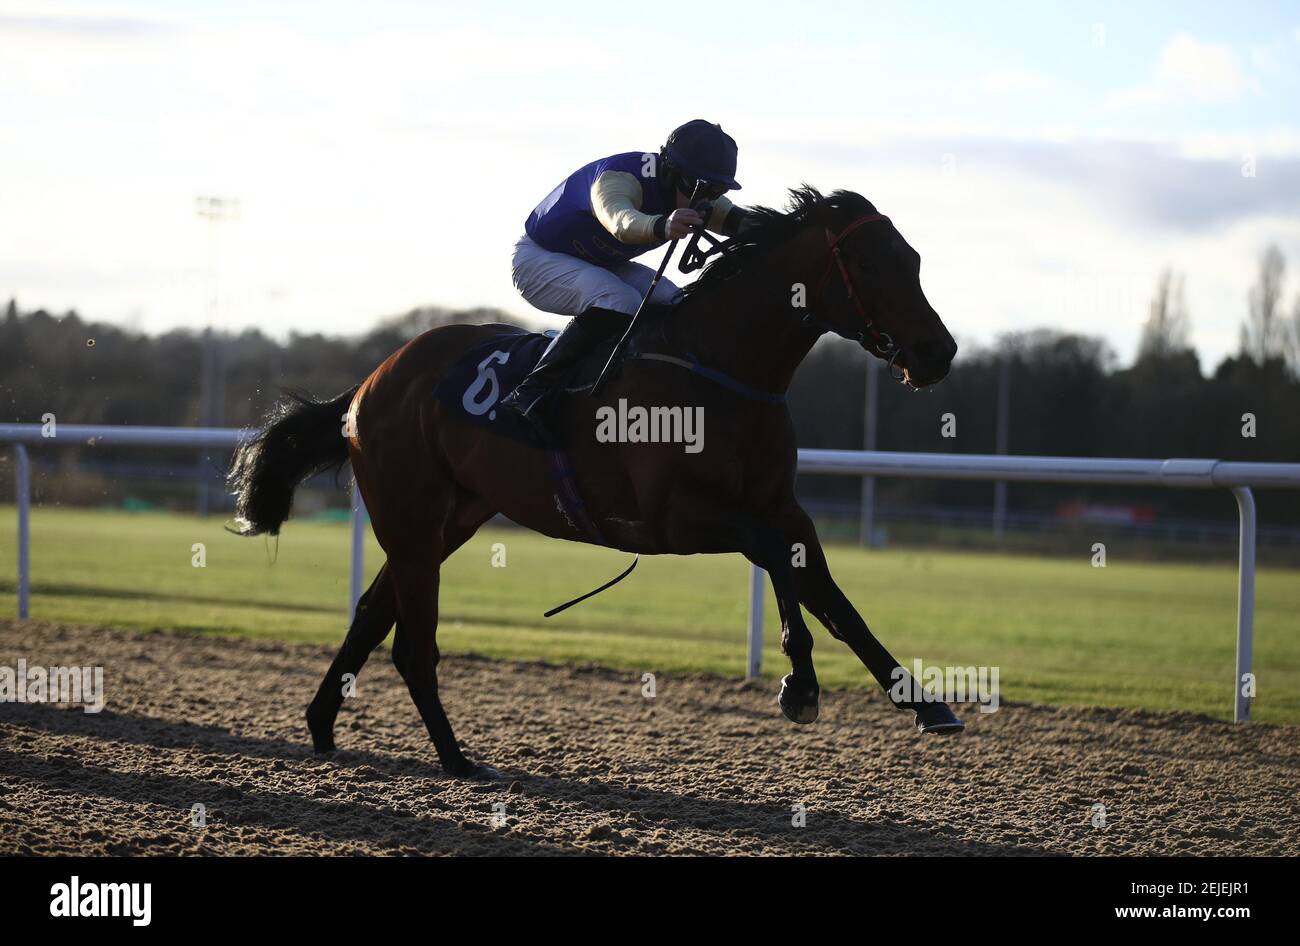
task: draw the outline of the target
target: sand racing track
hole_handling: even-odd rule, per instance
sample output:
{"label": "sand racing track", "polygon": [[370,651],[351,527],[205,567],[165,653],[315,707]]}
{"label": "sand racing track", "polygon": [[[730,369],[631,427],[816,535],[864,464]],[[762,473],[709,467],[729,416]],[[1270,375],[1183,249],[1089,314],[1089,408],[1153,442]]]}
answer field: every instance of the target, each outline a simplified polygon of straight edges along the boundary
{"label": "sand racing track", "polygon": [[[1295,854],[1300,848],[1300,736],[1295,727],[1238,726],[1191,715],[1007,705],[987,716],[963,706],[964,736],[925,740],[875,692],[824,692],[822,719],[802,729],[786,722],[773,702],[777,684],[658,674],[656,698],[644,698],[640,673],[448,656],[440,668],[444,700],[468,755],[502,770],[500,783],[459,782],[444,776],[406,691],[384,651],[373,657],[338,722],[339,751],[327,759],[313,755],[301,715],[333,653],[329,648],[167,633],[135,634],[100,628],[0,621],[0,665],[103,666],[107,706],[99,715],[52,704],[0,703],[0,854],[775,854]],[[196,826],[190,812],[203,804],[207,823]],[[1093,825],[1097,804],[1105,806],[1105,827]]]}

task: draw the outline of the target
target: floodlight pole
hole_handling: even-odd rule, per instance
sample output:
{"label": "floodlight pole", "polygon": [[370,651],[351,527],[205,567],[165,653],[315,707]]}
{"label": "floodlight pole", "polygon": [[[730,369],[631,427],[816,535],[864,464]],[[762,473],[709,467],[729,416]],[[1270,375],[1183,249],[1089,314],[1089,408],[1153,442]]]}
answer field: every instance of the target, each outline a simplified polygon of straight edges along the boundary
{"label": "floodlight pole", "polygon": [[[239,202],[233,199],[210,196],[195,197],[195,215],[208,221],[208,275],[210,292],[207,323],[203,340],[200,380],[199,425],[207,427],[219,427],[223,419],[221,407],[224,398],[224,375],[223,354],[216,339],[215,324],[219,319],[222,295],[220,291],[218,226],[222,221],[237,220],[239,215]],[[197,513],[206,518],[210,507],[211,454],[200,453],[197,462]]]}

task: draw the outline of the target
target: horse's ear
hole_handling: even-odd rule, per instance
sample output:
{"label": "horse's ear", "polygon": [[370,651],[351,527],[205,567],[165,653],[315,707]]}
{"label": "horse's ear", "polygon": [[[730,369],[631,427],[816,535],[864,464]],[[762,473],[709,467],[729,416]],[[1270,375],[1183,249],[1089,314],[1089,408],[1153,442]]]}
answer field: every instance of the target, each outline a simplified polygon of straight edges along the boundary
{"label": "horse's ear", "polygon": [[844,209],[852,211],[857,215],[863,215],[878,212],[873,204],[858,192],[838,188],[825,198],[826,203],[837,209]]}

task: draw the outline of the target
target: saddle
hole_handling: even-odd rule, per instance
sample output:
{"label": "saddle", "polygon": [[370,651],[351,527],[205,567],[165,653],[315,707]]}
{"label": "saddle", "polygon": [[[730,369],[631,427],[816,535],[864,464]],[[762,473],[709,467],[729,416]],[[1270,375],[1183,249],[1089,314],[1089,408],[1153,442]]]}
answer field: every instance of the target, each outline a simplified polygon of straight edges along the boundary
{"label": "saddle", "polygon": [[[531,426],[512,411],[495,409],[496,403],[528,376],[558,332],[531,333],[520,330],[497,335],[470,348],[443,377],[433,392],[436,399],[465,421],[492,431],[496,435],[534,446],[544,447]],[[600,344],[581,361],[576,374],[565,387],[564,393],[590,389],[613,348],[614,342]],[[549,410],[558,398],[552,397],[544,406]]]}
{"label": "saddle", "polygon": [[[497,402],[527,377],[558,332],[532,333],[520,330],[498,334],[468,349],[436,386],[432,395],[455,415],[494,434],[543,450],[547,454],[559,506],[572,526],[597,544],[607,545],[597,526],[588,516],[562,444],[542,442],[532,425],[510,410],[495,410]],[[701,363],[691,352],[676,349],[663,330],[663,319],[655,317],[638,322],[621,359],[656,361],[690,371],[745,398],[772,404],[784,403],[786,396],[759,390]],[[597,344],[587,353],[566,385],[541,406],[550,414],[566,397],[581,396],[591,389],[617,342],[613,339]]]}
{"label": "saddle", "polygon": [[[494,409],[497,401],[515,388],[532,370],[558,332],[531,333],[521,330],[499,334],[468,349],[436,387],[434,396],[466,421],[513,440],[544,449],[554,445],[541,443],[532,426],[511,411]],[[786,395],[757,389],[700,362],[691,352],[679,349],[668,337],[658,312],[655,317],[638,321],[621,360],[651,360],[689,371],[744,398],[770,404],[784,404]],[[590,391],[617,341],[612,339],[597,344],[588,352],[566,384],[542,406],[550,413],[565,397]]]}

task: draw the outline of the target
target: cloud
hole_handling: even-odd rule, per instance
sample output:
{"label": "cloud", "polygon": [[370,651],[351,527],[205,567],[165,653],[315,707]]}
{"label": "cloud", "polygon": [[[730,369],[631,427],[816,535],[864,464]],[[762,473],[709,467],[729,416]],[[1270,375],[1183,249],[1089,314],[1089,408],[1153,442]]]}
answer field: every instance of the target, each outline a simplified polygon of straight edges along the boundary
{"label": "cloud", "polygon": [[52,13],[41,11],[0,11],[0,37],[12,38],[30,42],[114,42],[161,38],[176,32],[183,27],[178,21],[127,14],[116,15],[73,12]]}
{"label": "cloud", "polygon": [[932,141],[900,140],[875,152],[909,165],[932,168],[938,174],[940,153],[952,155],[959,174],[992,172],[1052,183],[1080,195],[1085,204],[1117,224],[1194,233],[1210,232],[1258,217],[1300,217],[1300,151],[1283,152],[1257,157],[1253,177],[1243,176],[1241,154],[1236,152],[1210,157],[1194,157],[1169,143],[1136,141],[958,138]]}
{"label": "cloud", "polygon": [[871,42],[813,43],[793,40],[774,45],[731,44],[714,52],[713,56],[719,64],[729,69],[759,67],[768,69],[801,66],[860,66],[881,60],[879,47]]}
{"label": "cloud", "polygon": [[0,11],[0,94],[31,105],[45,95],[71,95],[81,93],[95,79],[126,63],[142,64],[163,62],[192,36],[193,25],[183,20],[116,10],[87,11],[68,7],[55,11],[37,8],[11,8]]}
{"label": "cloud", "polygon": [[[718,51],[708,66],[771,80],[768,86],[699,83],[689,72],[648,86],[597,55],[584,37],[501,22],[422,29],[317,33],[274,20],[160,19],[118,8],[18,14],[0,0],[0,99],[14,103],[12,129],[40,145],[7,152],[11,172],[0,178],[0,205],[16,226],[0,228],[0,298],[15,290],[24,303],[118,318],[137,310],[149,328],[203,324],[207,311],[207,227],[192,214],[195,193],[240,197],[244,218],[221,231],[223,288],[234,324],[352,332],[376,314],[430,301],[467,306],[487,302],[526,312],[509,280],[509,253],[527,211],[582,157],[649,145],[681,119],[679,92],[692,92],[700,114],[721,122],[742,144],[746,202],[779,203],[798,180],[862,191],[898,218],[926,257],[927,288],[976,335],[1042,323],[1113,335],[1122,351],[1133,344],[1158,267],[1172,262],[1189,272],[1189,300],[1217,355],[1230,345],[1259,242],[1275,235],[1289,256],[1300,257],[1300,128],[1279,108],[1270,127],[1248,117],[1187,128],[1164,121],[1053,108],[1050,127],[1001,106],[1056,92],[1064,80],[1013,67],[964,76],[973,92],[1010,98],[981,108],[875,108],[876,100],[899,95],[885,62],[863,81],[839,81],[879,48],[845,38],[806,43],[740,43]],[[1151,67],[1151,86],[1167,99],[1250,94],[1252,75],[1273,85],[1273,74],[1246,54],[1175,39]],[[1202,88],[1187,75],[1191,61],[1219,62]],[[1241,177],[1244,154],[1258,156],[1258,177]],[[955,155],[955,176],[940,172],[946,154]],[[1270,35],[1289,50],[1290,30]],[[267,288],[288,291],[272,304]],[[810,87],[820,106],[806,107]]]}
{"label": "cloud", "polygon": [[1036,72],[1016,69],[1006,69],[987,73],[980,79],[980,87],[985,94],[1000,95],[1035,92],[1046,88],[1049,83],[1046,76]]}
{"label": "cloud", "polygon": [[1152,81],[1147,84],[1115,92],[1108,97],[1106,104],[1113,108],[1124,108],[1189,103],[1208,105],[1225,104],[1239,100],[1247,91],[1259,93],[1258,82],[1243,71],[1237,53],[1229,46],[1204,43],[1187,34],[1174,35],[1162,50]]}

